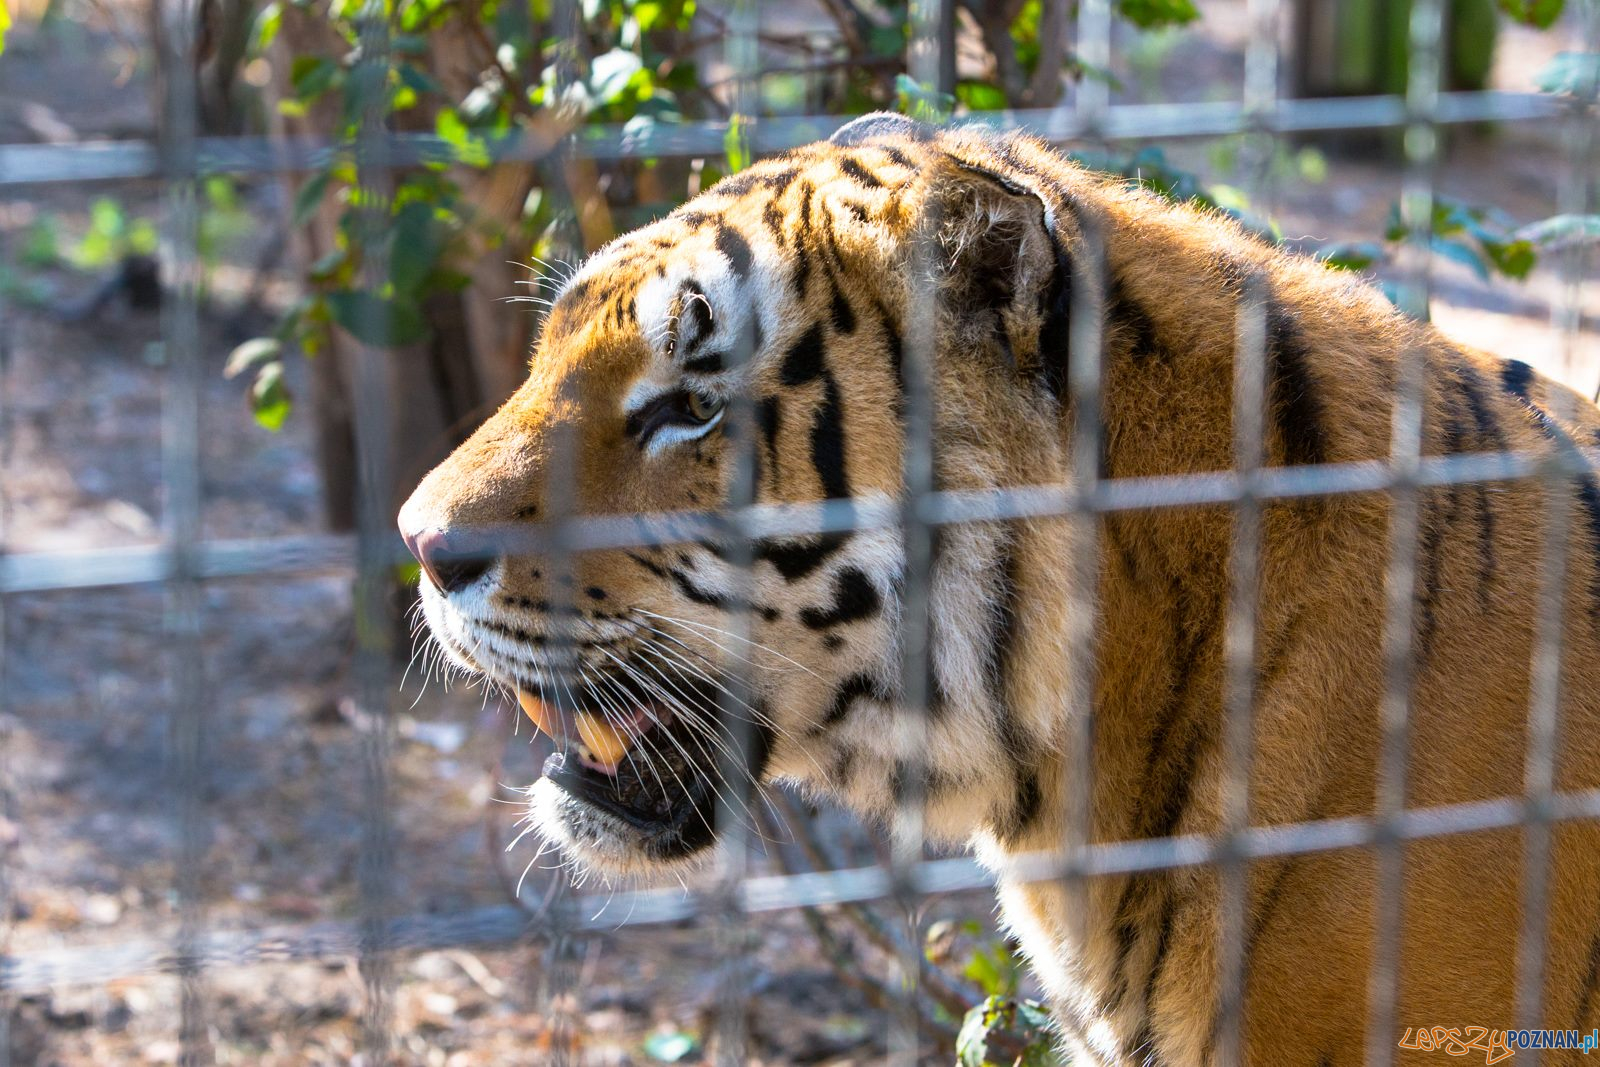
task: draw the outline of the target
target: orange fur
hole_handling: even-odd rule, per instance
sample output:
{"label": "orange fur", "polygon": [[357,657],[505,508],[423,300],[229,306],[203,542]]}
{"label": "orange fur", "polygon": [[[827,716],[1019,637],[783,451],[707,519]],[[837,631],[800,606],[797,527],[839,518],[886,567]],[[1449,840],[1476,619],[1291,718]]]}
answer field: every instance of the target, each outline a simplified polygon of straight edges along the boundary
{"label": "orange fur", "polygon": [[[708,307],[729,321],[753,308],[760,326],[748,357],[707,386],[770,400],[776,424],[751,430],[763,503],[818,500],[843,476],[854,496],[893,498],[902,492],[902,396],[893,352],[930,333],[936,480],[941,489],[1060,484],[1070,477],[1073,413],[1061,394],[1067,340],[1050,311],[1065,281],[1080,308],[1102,304],[1104,475],[1113,479],[1225,471],[1233,467],[1234,345],[1247,291],[1265,302],[1270,360],[1264,461],[1271,466],[1380,460],[1387,456],[1399,361],[1425,361],[1424,452],[1544,451],[1600,442],[1600,411],[1547,379],[1451,343],[1350,277],[1257,242],[1225,218],[1173,204],[1081,169],[1028,139],[939,132],[884,117],[757,167],[599,252],[562,291],[520,392],[417,490],[401,519],[412,530],[510,524],[548,513],[554,480],[583,515],[670,512],[715,507],[732,490],[733,438],[718,433],[653,454],[630,438],[622,409],[643,381],[678,389],[687,378],[654,339],[680,327],[687,311],[682,289],[665,304],[677,321],[643,321],[671,271],[709,282]],[[894,698],[903,547],[894,533],[858,534],[797,580],[759,552],[751,577],[756,688],[775,725],[765,777],[788,777],[890,820],[924,752],[929,833],[972,842],[1002,870],[1013,856],[1060,846],[1076,716],[1065,650],[1073,626],[1065,595],[1079,549],[1067,522],[1037,518],[943,530],[933,575],[934,673],[942,705],[928,724]],[[1222,830],[1223,630],[1232,532],[1230,511],[1217,505],[1120,512],[1097,523],[1090,836],[1096,842]],[[1264,508],[1251,769],[1252,825],[1374,814],[1383,692],[1383,590],[1394,504],[1383,492],[1273,502]],[[1421,490],[1407,799],[1412,807],[1520,796],[1547,490],[1534,480]],[[1219,874],[1211,867],[1092,879],[1084,891],[1001,881],[1004,912],[1048,989],[1076,1063],[1196,1065],[1217,1057]],[[1329,851],[1250,863],[1247,880],[1244,1059],[1251,1064],[1357,1064],[1363,1058],[1377,867],[1370,850]],[[1518,1026],[1514,999],[1525,833],[1511,828],[1406,844],[1398,1019],[1401,1026]],[[1589,478],[1571,489],[1556,786],[1600,787],[1600,493]],[[1545,947],[1544,1026],[1587,1029],[1600,1024],[1600,832],[1591,822],[1553,830]],[[730,607],[689,598],[664,572],[679,566],[725,590],[729,570],[701,547],[580,552],[571,593],[586,624],[624,606],[726,629]],[[524,685],[516,637],[552,624],[516,606],[553,596],[530,560],[513,558],[497,573],[488,613],[502,632],[476,632],[437,590],[428,594],[434,630],[464,665]],[[546,800],[542,822],[582,860],[603,870],[647,874],[659,865]],[[881,604],[873,616],[827,622],[846,603],[840,571],[854,566]],[[551,459],[558,437],[573,445],[573,477],[556,474]],[[708,659],[727,663],[706,630],[681,631]],[[829,412],[842,423],[838,469],[828,459]],[[821,373],[805,378],[808,335],[821,344]],[[1436,1054],[1397,1052],[1398,1062],[1431,1062]]]}

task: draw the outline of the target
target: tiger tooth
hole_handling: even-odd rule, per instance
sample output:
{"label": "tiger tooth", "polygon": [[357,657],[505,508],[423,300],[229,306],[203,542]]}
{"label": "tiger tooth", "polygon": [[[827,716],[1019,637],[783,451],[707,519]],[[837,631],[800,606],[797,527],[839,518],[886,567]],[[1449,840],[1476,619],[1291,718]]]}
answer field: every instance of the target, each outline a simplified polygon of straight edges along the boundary
{"label": "tiger tooth", "polygon": [[538,697],[525,691],[518,687],[515,692],[519,704],[536,729],[553,738],[559,739],[552,710],[549,705]]}

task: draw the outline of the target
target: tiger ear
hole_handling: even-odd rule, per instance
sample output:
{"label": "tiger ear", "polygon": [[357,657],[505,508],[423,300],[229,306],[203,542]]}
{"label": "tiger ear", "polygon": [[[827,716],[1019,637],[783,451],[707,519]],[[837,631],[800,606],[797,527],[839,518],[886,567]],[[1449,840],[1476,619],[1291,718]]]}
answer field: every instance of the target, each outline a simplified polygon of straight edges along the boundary
{"label": "tiger ear", "polygon": [[879,111],[857,117],[839,128],[828,138],[831,144],[842,147],[854,147],[888,138],[904,137],[917,142],[931,142],[937,134],[937,129],[931,125],[898,113]]}
{"label": "tiger ear", "polygon": [[994,344],[1016,372],[1033,377],[1059,399],[1066,384],[1067,317],[1070,301],[1070,266],[1052,225],[1052,211],[1043,197],[1021,181],[981,165],[950,157],[950,166],[932,178],[926,216],[937,244],[941,269],[940,303],[953,331],[971,346]]}

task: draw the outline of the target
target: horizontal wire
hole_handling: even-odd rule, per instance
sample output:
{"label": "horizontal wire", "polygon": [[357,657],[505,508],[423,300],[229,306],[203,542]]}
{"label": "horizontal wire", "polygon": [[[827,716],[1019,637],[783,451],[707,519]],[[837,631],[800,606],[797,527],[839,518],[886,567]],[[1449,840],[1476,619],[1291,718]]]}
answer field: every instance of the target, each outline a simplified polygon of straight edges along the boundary
{"label": "horizontal wire", "polygon": [[[967,857],[920,861],[904,871],[910,890],[922,896],[989,889],[1001,878],[1016,882],[1096,878],[1215,864],[1224,859],[1256,860],[1370,846],[1392,835],[1407,841],[1518,827],[1536,818],[1554,823],[1600,818],[1600,789],[1552,793],[1534,813],[1525,797],[1509,797],[1406,810],[1387,827],[1380,818],[1351,817],[1249,828],[1231,836],[1196,835],[1089,844],[1070,852],[1033,852],[992,870]],[[196,964],[208,968],[355,957],[368,932],[352,920],[246,931],[209,931],[195,943],[198,958],[178,958],[167,941],[155,938],[24,952],[0,958],[0,992],[28,997],[60,986],[99,984],[138,977],[176,974]],[[381,937],[388,951],[419,952],[469,945],[494,945],[541,937],[678,922],[727,905],[725,889],[687,893],[676,887],[569,896],[538,917],[510,905],[478,908],[447,915],[419,914],[386,921]],[[746,877],[738,889],[741,910],[756,913],[889,899],[906,890],[885,868],[873,866],[787,875]]]}
{"label": "horizontal wire", "polygon": [[[1250,474],[1222,471],[1101,480],[1085,492],[1058,484],[921,493],[913,511],[916,521],[937,525],[1126,512],[1379,492],[1406,485],[1427,488],[1583,474],[1600,467],[1600,448],[1575,448],[1558,453],[1527,451],[1488,452],[1424,458],[1410,474],[1384,459],[1288,468],[1264,468]],[[843,499],[809,503],[761,504],[727,510],[639,515],[575,516],[555,522],[471,526],[486,552],[527,553],[662,546],[708,540],[759,539],[874,530],[901,526],[907,511],[899,502],[886,498],[866,500]],[[0,595],[114,587],[166,581],[180,572],[172,549],[155,544],[99,549],[12,552],[0,556]],[[218,579],[348,570],[356,564],[355,536],[328,534],[206,541],[195,547],[194,571],[202,578]],[[397,567],[412,561],[397,534],[389,539],[388,556]]]}
{"label": "horizontal wire", "polygon": [[[1330,99],[1282,100],[1262,114],[1247,114],[1241,101],[1111,105],[1098,116],[1093,132],[1098,141],[1130,141],[1206,138],[1250,132],[1296,133],[1391,127],[1405,120],[1404,97],[1394,95]],[[492,161],[525,163],[552,157],[559,150],[583,158],[618,160],[642,157],[722,156],[726,151],[727,122],[697,121],[629,128],[617,124],[576,128],[565,143],[553,122],[503,137],[486,138],[483,147]],[[144,179],[173,176],[154,140],[132,139],[58,144],[0,144],[0,186]],[[199,175],[303,172],[324,169],[353,151],[345,140],[238,136],[197,138],[190,154],[175,164]],[[1441,94],[1438,124],[1554,120],[1570,114],[1568,102],[1544,94],[1495,91],[1464,91]],[[1074,140],[1090,132],[1076,112],[1055,109],[971,112],[960,123],[1027,132],[1055,142]],[[767,117],[750,129],[752,151],[771,154],[826,138],[847,116]],[[400,168],[455,159],[455,147],[433,134],[378,135],[384,166]]]}

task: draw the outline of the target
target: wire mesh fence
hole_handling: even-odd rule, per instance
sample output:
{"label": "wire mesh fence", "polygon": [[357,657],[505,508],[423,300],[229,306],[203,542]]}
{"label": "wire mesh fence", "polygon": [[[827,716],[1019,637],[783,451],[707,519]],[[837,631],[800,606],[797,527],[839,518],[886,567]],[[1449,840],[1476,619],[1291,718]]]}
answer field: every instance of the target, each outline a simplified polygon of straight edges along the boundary
{"label": "wire mesh fence", "polygon": [[[1103,308],[1092,286],[1074,287],[1067,399],[1074,411],[1071,477],[1060,484],[977,491],[942,488],[935,480],[931,386],[936,294],[917,284],[904,347],[904,487],[899,499],[780,504],[757,500],[752,479],[714,509],[649,516],[576,514],[574,499],[554,493],[539,521],[481,530],[500,554],[539,555],[559,577],[583,551],[715,542],[748,582],[756,542],[779,536],[894,531],[907,559],[900,641],[904,705],[926,716],[930,701],[930,566],[939,531],[964,524],[1047,518],[1069,523],[1076,562],[1068,597],[1074,640],[1060,652],[1076,682],[1063,707],[1086,708],[1093,674],[1100,520],[1111,515],[1220,504],[1233,510],[1225,658],[1226,832],[1124,841],[1096,841],[1089,828],[1092,717],[1067,714],[1078,762],[1060,849],[991,867],[966,858],[927,858],[921,845],[922,798],[914,788],[895,820],[895,846],[880,864],[789,874],[750,871],[750,797],[719,797],[717,823],[725,842],[714,879],[697,886],[556,894],[536,913],[503,905],[436,914],[400,914],[390,891],[395,865],[409,862],[391,824],[395,566],[409,558],[393,527],[391,414],[402,403],[382,347],[360,345],[352,391],[359,467],[354,534],[208,540],[202,526],[199,182],[212,175],[294,175],[351,157],[370,231],[382,230],[395,171],[449,157],[440,136],[393,131],[383,97],[367,100],[352,140],[201,136],[194,83],[195,9],[159,2],[160,140],[0,146],[0,197],[24,197],[41,186],[153,179],[163,187],[162,527],[159,543],[115,549],[6,551],[0,538],[0,614],[19,595],[158,584],[166,597],[172,802],[180,839],[173,890],[178,921],[170,936],[0,955],[0,1020],[20,995],[160,974],[180,979],[182,1061],[206,1058],[207,973],[217,968],[354,957],[365,988],[360,1046],[368,1064],[391,1057],[393,960],[426,949],[518,942],[558,946],[592,931],[699,919],[723,951],[716,1025],[720,1062],[746,1062],[747,919],[770,912],[885,899],[912,909],[928,895],[986,888],[997,881],[1060,881],[1072,891],[1107,875],[1214,866],[1223,873],[1221,1062],[1240,1062],[1247,865],[1257,859],[1366,848],[1379,856],[1378,951],[1370,978],[1367,1062],[1394,1059],[1405,843],[1520,826],[1526,871],[1516,986],[1522,1027],[1539,1020],[1551,828],[1600,816],[1600,790],[1565,794],[1554,789],[1570,494],[1557,491],[1600,465],[1600,450],[1424,455],[1421,354],[1404,354],[1389,459],[1276,468],[1265,464],[1266,303],[1259,292],[1241,300],[1236,329],[1232,470],[1197,475],[1106,478],[1102,470]],[[209,827],[201,770],[211,718],[201,664],[206,582],[315,573],[354,574],[355,699],[373,724],[362,742],[358,912],[349,920],[240,931],[211,928],[200,883]],[[1385,584],[1381,783],[1373,816],[1252,826],[1249,792],[1263,512],[1275,501],[1385,493],[1393,505]],[[1406,804],[1421,495],[1430,489],[1528,481],[1549,486],[1523,796],[1418,808]],[[1398,303],[1426,317],[1440,132],[1450,126],[1538,122],[1562,126],[1568,146],[1561,209],[1576,216],[1591,209],[1596,113],[1592,100],[1490,91],[1440,91],[1443,0],[1412,3],[1405,93],[1361,98],[1285,99],[1282,2],[1251,0],[1243,95],[1235,102],[1113,104],[1108,82],[1085,77],[1069,101],[1056,107],[973,113],[961,121],[1035,133],[1053,144],[1096,145],[1237,135],[1263,161],[1283,136],[1366,129],[1400,129],[1406,158],[1401,210],[1409,245]],[[769,5],[738,0],[727,7],[722,43],[735,86],[729,120],[615,127],[564,126],[488,139],[493,164],[723,155],[734,129],[758,157],[826,138],[846,117],[759,115],[757,33]],[[955,0],[918,0],[911,5],[905,68],[918,83],[940,84],[950,51]],[[888,1054],[893,1063],[916,1064],[928,1051],[925,1017],[915,1006],[923,963],[915,942],[901,943]],[[1114,18],[1109,0],[1047,3],[1073,12],[1074,52],[1090,70],[1111,67]],[[386,7],[363,7],[358,64],[387,77],[397,66]],[[747,471],[759,446],[748,411],[730,416]],[[1600,51],[1600,13],[1591,2],[1573,13],[1590,51]],[[361,287],[381,293],[391,274],[382,255],[365,259]],[[1560,319],[1570,341],[1582,327],[1579,284]],[[574,457],[557,452],[551,486],[571,486]],[[751,613],[729,613],[732,637],[749,640]],[[557,23],[584,17],[573,0],[556,0]],[[5,393],[0,390],[0,437],[7,431]],[[10,1045],[0,1028],[0,1065]]]}

